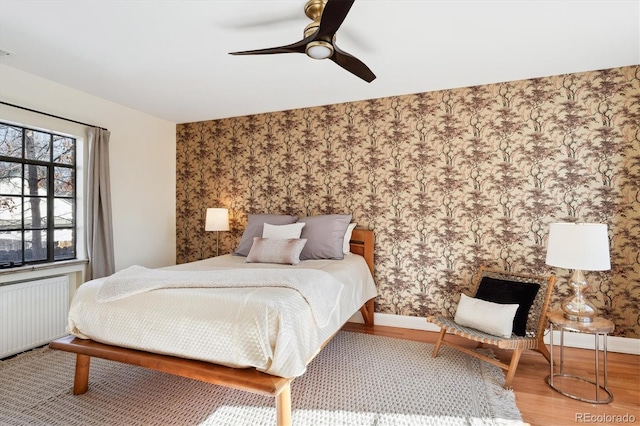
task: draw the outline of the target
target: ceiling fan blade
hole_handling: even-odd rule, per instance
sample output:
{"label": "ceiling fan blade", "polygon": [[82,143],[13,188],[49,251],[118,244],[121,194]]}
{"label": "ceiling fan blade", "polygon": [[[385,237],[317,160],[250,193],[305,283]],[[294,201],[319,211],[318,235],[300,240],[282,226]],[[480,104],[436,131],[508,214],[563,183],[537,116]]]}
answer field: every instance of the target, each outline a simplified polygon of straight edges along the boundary
{"label": "ceiling fan blade", "polygon": [[330,41],[343,22],[354,2],[354,0],[328,0],[324,8],[316,38],[320,39],[322,38],[326,38]]}
{"label": "ceiling fan blade", "polygon": [[369,83],[376,78],[375,74],[361,61],[355,57],[341,50],[334,44],[334,54],[329,58],[341,67]]}
{"label": "ceiling fan blade", "polygon": [[313,39],[313,35],[302,40],[292,44],[284,46],[269,48],[253,50],[236,52],[230,52],[231,55],[253,55],[268,54],[291,53],[305,53],[305,49],[308,42],[309,42]]}

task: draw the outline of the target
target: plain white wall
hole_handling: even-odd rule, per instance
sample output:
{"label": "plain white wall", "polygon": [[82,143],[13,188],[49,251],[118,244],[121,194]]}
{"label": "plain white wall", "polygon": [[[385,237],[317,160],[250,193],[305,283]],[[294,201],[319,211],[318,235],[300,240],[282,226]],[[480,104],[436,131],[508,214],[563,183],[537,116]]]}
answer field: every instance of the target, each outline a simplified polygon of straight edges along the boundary
{"label": "plain white wall", "polygon": [[[161,267],[175,264],[176,240],[175,224],[176,220],[176,124],[172,123],[50,81],[28,73],[0,64],[0,100],[14,104],[106,128],[111,132],[110,143],[110,166],[116,270],[136,264],[149,267]],[[0,119],[7,120],[63,133],[86,136],[86,127],[5,106],[0,104]]]}

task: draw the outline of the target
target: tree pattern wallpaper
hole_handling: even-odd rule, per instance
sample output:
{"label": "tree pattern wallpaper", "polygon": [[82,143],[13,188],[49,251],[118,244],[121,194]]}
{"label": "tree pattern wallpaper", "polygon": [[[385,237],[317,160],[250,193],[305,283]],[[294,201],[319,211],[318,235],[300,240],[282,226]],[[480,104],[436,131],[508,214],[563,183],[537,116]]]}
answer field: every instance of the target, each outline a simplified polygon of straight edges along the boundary
{"label": "tree pattern wallpaper", "polygon": [[264,213],[309,215],[351,213],[359,227],[375,230],[375,279],[379,294],[376,300],[376,312],[413,316],[437,312],[454,314],[460,292],[470,293],[472,278],[482,264],[514,271],[559,276],[552,301],[554,309],[570,294],[569,271],[545,266],[548,225],[553,222],[605,222],[609,228],[612,270],[601,272],[584,272],[590,285],[587,293],[602,315],[615,322],[615,336],[640,338],[640,65],[611,69],[239,117],[177,125],[177,263],[189,262],[216,255],[216,232],[204,232],[205,209],[209,207],[229,207],[232,231],[220,233],[220,253],[231,253],[239,242],[249,213]]}

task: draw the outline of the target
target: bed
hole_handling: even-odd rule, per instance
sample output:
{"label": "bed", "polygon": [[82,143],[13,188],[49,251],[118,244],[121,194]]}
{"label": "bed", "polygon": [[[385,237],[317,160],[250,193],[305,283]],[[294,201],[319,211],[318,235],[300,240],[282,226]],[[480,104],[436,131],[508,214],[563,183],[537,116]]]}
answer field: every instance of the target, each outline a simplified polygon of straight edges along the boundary
{"label": "bed", "polygon": [[[69,318],[70,328],[73,334],[49,343],[51,348],[76,353],[76,364],[73,393],[77,395],[87,391],[91,357],[99,357],[237,389],[275,397],[277,425],[291,424],[291,381],[304,373],[306,366],[356,312],[361,312],[365,324],[373,326],[373,303],[376,293],[373,283],[373,250],[374,236],[372,231],[354,229],[351,235],[350,250],[353,254],[341,260],[316,260],[302,261],[298,266],[270,265],[268,270],[304,269],[331,276],[347,284],[342,287],[337,307],[328,314],[318,315],[306,294],[286,288],[272,289],[275,293],[269,297],[263,288],[203,288],[172,288],[148,292],[152,297],[149,303],[156,304],[161,294],[167,294],[171,300],[180,300],[192,292],[195,299],[189,303],[189,308],[198,311],[198,303],[207,303],[210,294],[222,294],[224,302],[218,306],[228,305],[232,293],[242,293],[242,305],[252,306],[258,300],[266,300],[265,315],[271,318],[277,314],[277,327],[272,326],[273,321],[256,321],[255,315],[247,321],[256,324],[256,330],[261,328],[258,323],[271,324],[265,332],[254,330],[244,323],[234,329],[237,319],[230,318],[220,334],[199,338],[209,329],[203,329],[196,315],[188,315],[189,322],[195,316],[194,323],[179,324],[184,320],[172,321],[175,336],[168,340],[165,334],[155,340],[148,328],[163,327],[162,322],[144,309],[138,309],[139,321],[147,321],[145,334],[136,335],[135,327],[123,341],[118,334],[127,310],[118,313],[118,307],[141,302],[140,295],[126,296],[121,300],[95,305],[95,299],[105,279],[95,280],[81,286],[83,292],[74,296]],[[166,268],[173,271],[234,270],[242,266],[262,274],[268,271],[264,264],[245,264],[242,257],[227,255],[202,261]],[[256,351],[251,346],[247,349],[240,343],[240,350],[233,348],[234,357],[219,350],[226,347],[243,333],[256,335],[250,340],[268,351],[257,359],[245,355]],[[281,301],[288,301],[297,311],[288,316],[271,310]],[[287,328],[292,321],[310,325],[300,331]],[[352,286],[349,279],[364,274],[362,285]],[[196,337],[183,335],[187,329],[198,329]],[[298,353],[290,348],[301,341],[303,348]],[[286,329],[285,333],[272,333],[274,329]],[[229,313],[223,310],[222,317],[230,317]],[[85,298],[87,303],[81,303],[76,300]],[[84,317],[93,319],[85,324]]]}

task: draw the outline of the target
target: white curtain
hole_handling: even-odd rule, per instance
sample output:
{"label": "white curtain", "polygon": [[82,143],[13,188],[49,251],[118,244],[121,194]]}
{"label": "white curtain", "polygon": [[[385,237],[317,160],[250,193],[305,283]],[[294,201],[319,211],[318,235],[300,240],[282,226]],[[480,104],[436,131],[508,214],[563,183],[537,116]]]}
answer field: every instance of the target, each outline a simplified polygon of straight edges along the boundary
{"label": "white curtain", "polygon": [[86,280],[112,275],[115,271],[115,263],[113,242],[112,218],[110,188],[109,159],[109,142],[110,132],[100,128],[91,128],[88,133],[89,148],[87,226],[87,246],[89,259]]}

